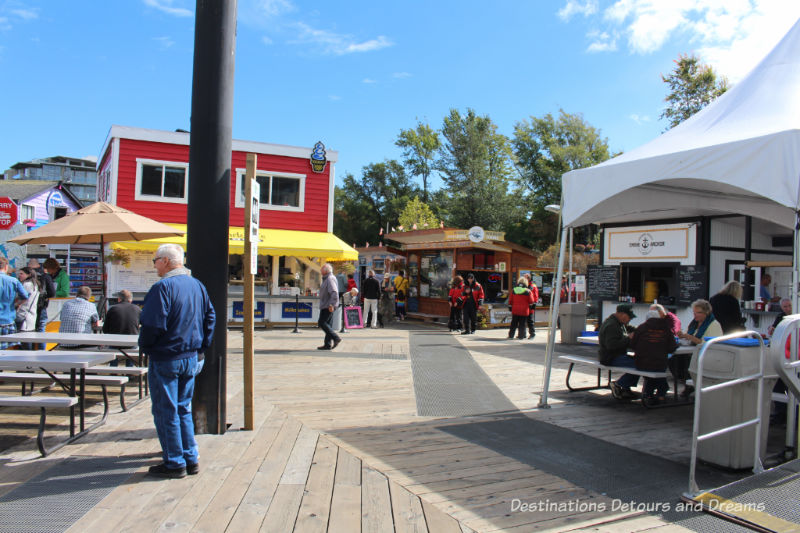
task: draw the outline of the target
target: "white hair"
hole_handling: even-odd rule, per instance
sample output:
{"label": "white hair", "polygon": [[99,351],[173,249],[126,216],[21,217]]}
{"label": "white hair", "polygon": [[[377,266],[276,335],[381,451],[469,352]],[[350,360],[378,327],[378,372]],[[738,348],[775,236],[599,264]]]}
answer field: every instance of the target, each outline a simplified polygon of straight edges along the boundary
{"label": "white hair", "polygon": [[649,309],[646,314],[646,319],[659,318],[661,317],[660,313],[659,313],[658,309]]}
{"label": "white hair", "polygon": [[333,269],[332,265],[330,263],[326,263],[321,267],[320,272],[323,276],[327,274],[332,273]]}
{"label": "white hair", "polygon": [[184,250],[180,245],[169,243],[158,246],[156,253],[156,257],[162,257],[166,258],[171,266],[183,266],[184,262]]}

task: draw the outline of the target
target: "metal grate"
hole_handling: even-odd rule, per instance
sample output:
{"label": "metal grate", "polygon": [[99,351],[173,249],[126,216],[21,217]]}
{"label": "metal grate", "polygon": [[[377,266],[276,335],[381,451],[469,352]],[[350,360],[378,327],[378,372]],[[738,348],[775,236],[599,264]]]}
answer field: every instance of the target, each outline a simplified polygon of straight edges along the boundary
{"label": "metal grate", "polygon": [[114,489],[126,481],[143,463],[153,458],[132,457],[71,457],[57,464],[0,498],[0,533],[35,533],[62,532],[66,530]]}

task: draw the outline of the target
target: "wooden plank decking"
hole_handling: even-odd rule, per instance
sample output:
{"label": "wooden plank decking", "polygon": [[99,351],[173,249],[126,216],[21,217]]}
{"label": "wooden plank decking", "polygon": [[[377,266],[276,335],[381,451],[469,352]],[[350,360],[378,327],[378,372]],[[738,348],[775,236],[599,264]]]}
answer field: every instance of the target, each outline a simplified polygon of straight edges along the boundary
{"label": "wooden plank decking", "polygon": [[[350,331],[335,352],[316,352],[321,337],[315,328],[293,336],[287,329],[256,332],[256,426],[254,431],[242,431],[241,341],[238,332],[229,332],[228,418],[232,428],[223,436],[200,435],[201,474],[178,480],[158,480],[146,477],[146,467],[159,461],[159,449],[147,402],[126,413],[113,412],[105,426],[48,458],[38,460],[29,441],[0,453],[0,496],[68,457],[141,455],[152,458],[125,483],[115,488],[68,531],[144,531],[395,532],[468,533],[472,531],[686,531],[642,513],[510,513],[509,500],[542,498],[598,501],[607,498],[521,462],[441,430],[449,424],[464,424],[465,418],[443,419],[417,416],[409,354],[408,328]],[[493,331],[459,339],[486,373],[519,409],[532,418],[555,423],[597,438],[619,441],[609,428],[619,423],[648,425],[648,438],[662,430],[671,436],[663,451],[679,461],[687,457],[689,425],[676,413],[655,414],[634,405],[610,412],[594,403],[567,396],[563,391],[564,367],[554,368],[552,409],[535,411],[542,377],[541,351],[531,350],[532,343],[498,343],[505,331]],[[0,424],[12,419],[22,424],[19,414],[0,411]],[[626,445],[639,446],[638,435],[628,435]]]}

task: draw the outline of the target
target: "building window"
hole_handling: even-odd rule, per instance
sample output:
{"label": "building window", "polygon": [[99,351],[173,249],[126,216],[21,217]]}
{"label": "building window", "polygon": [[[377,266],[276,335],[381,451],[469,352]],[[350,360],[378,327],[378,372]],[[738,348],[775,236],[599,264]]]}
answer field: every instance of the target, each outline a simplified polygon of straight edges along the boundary
{"label": "building window", "polygon": [[20,207],[20,216],[21,220],[35,220],[35,206],[26,204],[22,204]]}
{"label": "building window", "polygon": [[137,159],[136,192],[135,198],[138,200],[172,202],[177,203],[187,203],[188,164],[184,163],[166,162]]}
{"label": "building window", "polygon": [[[294,211],[302,212],[304,208],[304,195],[305,175],[301,174],[277,173],[265,171],[257,171],[256,179],[260,186],[260,209],[265,210]],[[235,207],[244,207],[245,175],[245,169],[236,169],[236,188],[239,192],[236,196]]]}

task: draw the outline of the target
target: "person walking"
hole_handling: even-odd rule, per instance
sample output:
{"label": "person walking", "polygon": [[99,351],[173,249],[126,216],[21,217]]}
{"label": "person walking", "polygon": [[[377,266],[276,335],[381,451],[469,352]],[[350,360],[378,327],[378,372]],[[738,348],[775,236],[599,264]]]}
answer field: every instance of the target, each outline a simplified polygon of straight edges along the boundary
{"label": "person walking", "polygon": [[[16,316],[15,303],[17,299],[27,300],[29,295],[18,279],[8,275],[9,264],[7,258],[0,255],[0,335],[4,335],[16,333]],[[0,349],[5,349],[9,347],[9,343],[0,341]]]}
{"label": "person walking", "polygon": [[321,350],[331,350],[337,347],[341,341],[341,337],[334,331],[333,324],[333,316],[335,309],[339,307],[339,293],[337,279],[332,273],[332,267],[328,262],[321,267],[320,272],[323,278],[319,292],[319,300],[320,310],[318,322],[318,326],[325,332],[324,344],[316,349]]}
{"label": "person walking", "polygon": [[191,271],[184,267],[184,252],[181,246],[174,244],[165,244],[158,248],[152,261],[160,279],[148,290],[140,317],[139,347],[149,358],[148,376],[154,422],[162,450],[162,463],[149,468],[149,475],[166,478],[180,478],[199,473],[199,457],[192,416],[192,402],[195,380],[203,365],[203,354],[212,342],[216,320],[215,311],[203,283],[191,276]]}
{"label": "person walking", "polygon": [[366,321],[366,327],[376,328],[378,321],[378,303],[381,291],[380,284],[375,277],[375,270],[368,270],[368,277],[362,282],[362,294],[364,301],[364,310]]}

